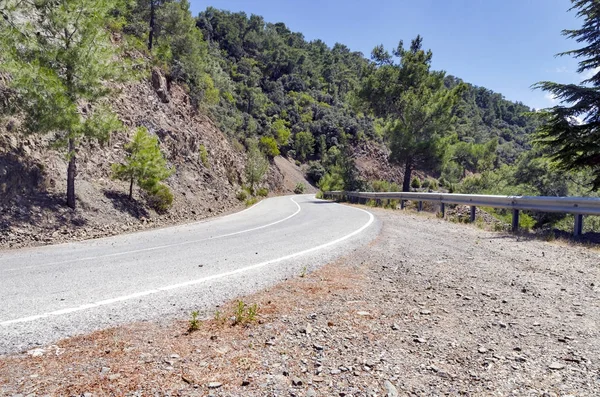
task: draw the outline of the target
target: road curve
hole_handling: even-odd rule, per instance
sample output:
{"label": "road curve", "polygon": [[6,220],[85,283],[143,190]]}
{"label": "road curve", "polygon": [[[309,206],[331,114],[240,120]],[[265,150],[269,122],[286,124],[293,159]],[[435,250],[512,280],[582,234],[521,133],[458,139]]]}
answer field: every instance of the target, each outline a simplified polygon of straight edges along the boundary
{"label": "road curve", "polygon": [[43,247],[0,252],[0,354],[24,350],[39,345],[45,345],[62,338],[132,321],[162,321],[188,316],[193,309],[208,313],[225,300],[252,292],[302,272],[304,268],[311,270],[362,246],[376,236],[380,228],[379,222],[368,211],[315,199],[311,194],[270,198],[242,212],[202,222],[94,240]]}

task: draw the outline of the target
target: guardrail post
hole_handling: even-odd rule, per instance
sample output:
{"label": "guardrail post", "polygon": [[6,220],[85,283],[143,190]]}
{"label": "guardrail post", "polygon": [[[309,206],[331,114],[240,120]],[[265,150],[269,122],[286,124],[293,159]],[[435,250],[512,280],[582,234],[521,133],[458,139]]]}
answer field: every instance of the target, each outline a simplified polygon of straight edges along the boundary
{"label": "guardrail post", "polygon": [[574,232],[574,236],[576,237],[581,235],[583,230],[583,214],[575,214]]}
{"label": "guardrail post", "polygon": [[475,222],[476,214],[476,208],[475,206],[471,206],[470,209],[470,221],[471,223]]}
{"label": "guardrail post", "polygon": [[424,202],[420,201],[418,203],[418,211],[420,212],[422,211],[423,203]]}
{"label": "guardrail post", "polygon": [[517,209],[513,209],[512,212],[512,230],[513,232],[517,232],[519,227],[519,210]]}
{"label": "guardrail post", "polygon": [[440,208],[441,216],[443,220],[445,217],[445,203],[442,202]]}
{"label": "guardrail post", "polygon": [[400,206],[401,210],[404,210],[405,208],[405,200],[400,200]]}

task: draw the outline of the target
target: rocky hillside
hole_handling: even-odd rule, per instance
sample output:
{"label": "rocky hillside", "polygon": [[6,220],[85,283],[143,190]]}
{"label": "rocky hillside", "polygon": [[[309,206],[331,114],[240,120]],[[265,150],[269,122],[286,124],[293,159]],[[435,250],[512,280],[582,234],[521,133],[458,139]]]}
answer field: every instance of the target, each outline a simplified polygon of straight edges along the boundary
{"label": "rocky hillside", "polygon": [[[112,106],[126,126],[130,134],[116,134],[103,146],[89,142],[80,149],[77,179],[78,208],[74,211],[64,206],[66,185],[65,172],[67,165],[64,152],[50,148],[50,137],[20,135],[16,128],[18,119],[10,119],[0,125],[0,248],[93,238],[150,227],[197,220],[224,213],[244,206],[236,197],[244,180],[245,154],[233,148],[231,143],[209,118],[194,111],[184,87],[174,84],[169,86],[160,71],[155,68],[152,79],[120,86]],[[146,206],[141,191],[134,192],[134,201],[127,200],[127,184],[111,179],[111,164],[121,161],[124,155],[123,147],[136,126],[144,126],[159,138],[161,149],[170,164],[177,170],[166,182],[175,195],[173,209],[161,216]],[[278,193],[286,192],[282,173],[272,164],[266,183],[271,192]],[[204,145],[208,153],[208,160],[205,166],[199,156],[199,145]]]}

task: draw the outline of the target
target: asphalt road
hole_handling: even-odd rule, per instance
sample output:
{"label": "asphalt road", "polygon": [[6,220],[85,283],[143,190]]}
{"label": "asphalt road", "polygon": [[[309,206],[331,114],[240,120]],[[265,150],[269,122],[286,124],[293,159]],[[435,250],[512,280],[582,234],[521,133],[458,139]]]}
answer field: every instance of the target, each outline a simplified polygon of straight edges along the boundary
{"label": "asphalt road", "polygon": [[175,318],[188,318],[191,311],[197,310],[209,317],[217,305],[229,299],[249,293],[318,267],[340,256],[358,249],[376,236],[380,229],[379,223],[368,211],[315,199],[311,194],[270,198],[242,212],[202,222],[76,243],[0,252],[0,354],[20,351],[47,344],[66,337],[133,321],[168,321]]}

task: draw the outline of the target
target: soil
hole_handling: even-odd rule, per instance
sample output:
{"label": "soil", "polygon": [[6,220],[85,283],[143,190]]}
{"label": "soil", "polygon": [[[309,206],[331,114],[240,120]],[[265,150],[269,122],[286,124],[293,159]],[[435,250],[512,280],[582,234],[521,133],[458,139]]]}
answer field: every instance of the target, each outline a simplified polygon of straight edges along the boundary
{"label": "soil", "polygon": [[487,231],[405,211],[369,209],[384,221],[381,236],[358,252],[309,274],[304,274],[262,292],[241,298],[246,305],[258,304],[257,318],[244,314],[234,326],[235,301],[221,308],[213,318],[201,320],[197,331],[189,332],[186,318],[169,326],[139,323],[62,341],[53,346],[0,358],[0,395],[168,396],[394,396],[466,395],[473,396],[597,396],[600,367],[600,306],[600,272],[598,251],[576,246],[566,246]]}

